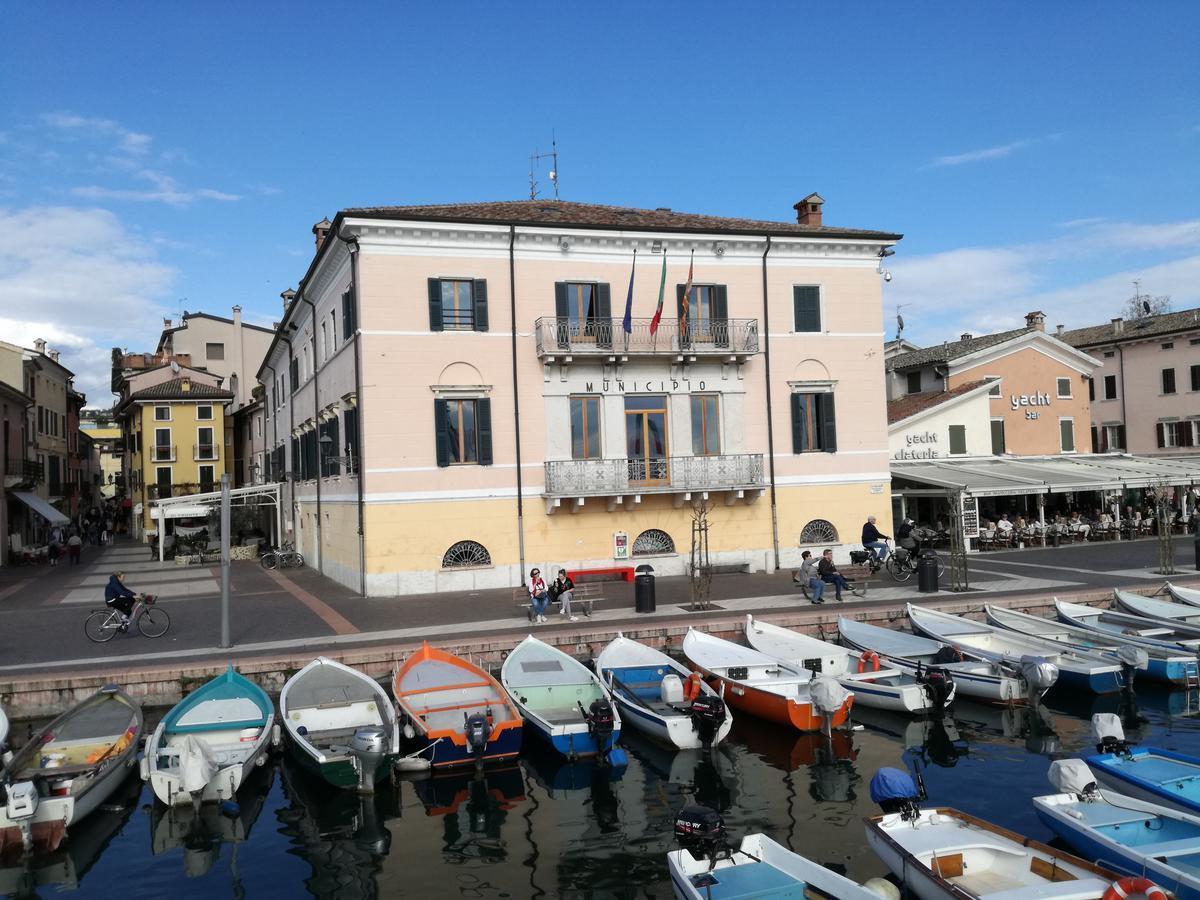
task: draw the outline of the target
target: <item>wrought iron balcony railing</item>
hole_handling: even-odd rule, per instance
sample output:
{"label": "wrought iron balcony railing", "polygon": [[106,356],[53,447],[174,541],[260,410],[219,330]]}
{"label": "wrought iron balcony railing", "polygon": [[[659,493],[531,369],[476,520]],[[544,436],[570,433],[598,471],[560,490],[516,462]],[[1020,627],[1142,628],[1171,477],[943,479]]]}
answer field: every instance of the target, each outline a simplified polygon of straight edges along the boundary
{"label": "wrought iron balcony railing", "polygon": [[198,444],[194,446],[194,460],[214,460],[217,458],[216,447],[214,444]]}
{"label": "wrought iron balcony railing", "polygon": [[576,320],[558,317],[542,317],[535,322],[535,330],[537,353],[540,358],[554,358],[566,355],[589,356],[664,356],[676,355],[707,356],[744,356],[759,353],[759,333],[757,319],[720,319],[694,323],[682,330],[677,319],[664,317],[653,335],[650,329],[652,318],[632,319],[630,332],[624,331],[622,319],[598,319]]}
{"label": "wrought iron balcony railing", "polygon": [[6,476],[10,478],[18,478],[26,481],[39,482],[45,479],[44,471],[45,467],[43,463],[33,460],[21,458],[6,458]]}
{"label": "wrought iron balcony railing", "polygon": [[176,447],[164,445],[151,445],[150,450],[152,462],[171,462],[175,461],[176,453]]}
{"label": "wrought iron balcony railing", "polygon": [[763,454],[730,454],[706,456],[681,456],[656,459],[596,459],[549,461],[545,462],[545,497],[609,496],[646,493],[675,493],[689,491],[721,491],[762,488],[765,483]]}

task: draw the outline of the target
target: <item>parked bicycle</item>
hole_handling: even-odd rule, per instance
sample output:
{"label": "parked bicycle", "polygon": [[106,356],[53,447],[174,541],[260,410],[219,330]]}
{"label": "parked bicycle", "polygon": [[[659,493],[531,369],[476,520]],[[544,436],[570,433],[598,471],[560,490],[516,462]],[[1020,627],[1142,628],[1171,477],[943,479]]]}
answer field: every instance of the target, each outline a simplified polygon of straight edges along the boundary
{"label": "parked bicycle", "polygon": [[101,643],[109,641],[120,632],[127,632],[130,626],[135,625],[143,636],[154,638],[159,637],[166,633],[170,626],[170,618],[166,611],[156,606],[158,597],[148,594],[138,594],[131,612],[128,625],[124,624],[121,610],[109,608],[92,612],[85,621],[84,628],[86,636],[93,642]]}
{"label": "parked bicycle", "polygon": [[297,552],[291,542],[285,542],[280,549],[268,551],[261,556],[260,563],[263,568],[270,570],[278,568],[300,567],[304,566],[304,559],[301,553]]}
{"label": "parked bicycle", "polygon": [[938,579],[942,578],[945,572],[945,564],[941,557],[932,551],[911,551],[898,546],[886,559],[885,567],[893,579],[899,582],[907,581],[916,572],[919,559],[925,555],[931,556],[936,560]]}

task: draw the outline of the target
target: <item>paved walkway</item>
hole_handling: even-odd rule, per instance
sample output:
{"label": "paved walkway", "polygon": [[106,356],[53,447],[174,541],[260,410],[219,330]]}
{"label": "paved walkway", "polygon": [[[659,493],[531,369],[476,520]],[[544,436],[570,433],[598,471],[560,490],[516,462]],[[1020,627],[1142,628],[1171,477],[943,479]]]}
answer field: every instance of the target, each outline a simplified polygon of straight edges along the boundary
{"label": "paved walkway", "polygon": [[[0,673],[56,670],[216,656],[220,628],[220,567],[183,566],[151,560],[148,547],[125,541],[107,548],[86,548],[82,566],[0,569]],[[232,568],[231,636],[238,656],[299,649],[401,642],[430,638],[481,636],[530,628],[522,612],[514,607],[509,589],[366,599],[308,569],[268,572],[253,562],[236,562]],[[971,597],[1039,593],[1119,586],[1150,586],[1164,578],[1148,568],[1157,563],[1157,544],[1151,540],[979,554],[970,556]],[[90,643],[81,629],[90,608],[100,608],[108,574],[122,568],[132,589],[158,594],[173,623],[166,636],[153,640],[136,635],[122,636],[103,646]],[[711,596],[713,614],[795,610],[808,604],[791,586],[790,572],[714,575]],[[657,579],[657,611],[646,615],[633,612],[633,586],[623,583],[606,584],[607,602],[597,606],[592,624],[639,623],[706,615],[690,611],[687,579],[676,577]],[[913,581],[897,586],[883,572],[873,580],[866,600],[847,599],[844,608],[954,595],[919,595]],[[1176,541],[1176,555],[1182,578],[1193,577],[1191,541]],[[574,627],[567,620],[552,616],[550,630]]]}

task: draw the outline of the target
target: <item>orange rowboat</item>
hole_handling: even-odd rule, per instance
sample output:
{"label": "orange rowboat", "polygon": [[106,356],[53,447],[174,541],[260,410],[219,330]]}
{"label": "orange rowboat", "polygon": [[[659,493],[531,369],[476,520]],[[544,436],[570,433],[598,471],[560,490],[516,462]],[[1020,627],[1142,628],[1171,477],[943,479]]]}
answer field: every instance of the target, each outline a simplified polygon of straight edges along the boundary
{"label": "orange rowboat", "polygon": [[847,692],[832,679],[819,679],[821,687],[814,700],[812,674],[806,670],[798,670],[747,647],[689,629],[683,643],[683,651],[693,667],[707,678],[729,706],[737,710],[802,731],[817,731],[823,728],[828,714],[833,728],[842,725],[847,721],[853,701],[853,694]]}

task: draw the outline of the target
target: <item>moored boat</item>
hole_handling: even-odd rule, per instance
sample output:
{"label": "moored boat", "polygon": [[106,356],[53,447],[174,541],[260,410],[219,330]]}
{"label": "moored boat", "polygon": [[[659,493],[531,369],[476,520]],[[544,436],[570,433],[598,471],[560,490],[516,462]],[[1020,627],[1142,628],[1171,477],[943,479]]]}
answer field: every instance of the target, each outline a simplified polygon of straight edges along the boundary
{"label": "moored boat", "polygon": [[1058,618],[1065,623],[1104,633],[1121,635],[1156,644],[1168,649],[1181,649],[1195,653],[1200,648],[1200,626],[1190,626],[1185,623],[1156,622],[1120,609],[1112,610],[1072,603],[1056,599],[1055,604]]}
{"label": "moored boat", "polygon": [[616,749],[622,722],[607,690],[595,674],[571,656],[529,635],[506,658],[502,667],[500,681],[524,719],[527,727],[547,741],[556,751],[569,759],[598,756],[617,762],[623,761],[624,752]]}
{"label": "moored boat", "polygon": [[1200,607],[1200,590],[1175,585],[1168,580],[1165,584],[1165,588],[1170,595],[1177,601],[1195,607]]}
{"label": "moored boat", "polygon": [[30,850],[35,848],[53,850],[60,844],[69,827],[95,810],[117,789],[136,763],[144,723],[140,706],[117,686],[108,685],[52,721],[17,751],[0,776],[0,855],[12,846]]}
{"label": "moored boat", "polygon": [[7,747],[10,728],[10,722],[2,707],[0,707],[0,766],[4,765],[7,761],[3,759],[3,754],[7,751]]}
{"label": "moored boat", "polygon": [[1168,809],[1162,806],[1100,789],[1092,772],[1081,759],[1063,759],[1051,763],[1048,778],[1059,793],[1032,798],[1038,818],[1073,850],[1085,858],[1101,860],[1122,871],[1140,873],[1174,894],[1177,900],[1200,900],[1200,817]]}
{"label": "moored boat", "polygon": [[699,672],[716,683],[717,691],[731,708],[804,731],[822,730],[827,724],[834,727],[846,723],[854,696],[831,678],[815,679],[810,671],[794,668],[755,650],[689,628],[683,642],[683,653]]}
{"label": "moored boat", "polygon": [[1047,662],[1028,666],[994,661],[923,636],[840,617],[838,623],[840,641],[845,646],[860,653],[869,651],[878,653],[881,661],[914,676],[936,666],[949,672],[954,680],[957,694],[990,702],[1019,703],[1042,694],[1057,680],[1057,668]]}
{"label": "moored boat", "polygon": [[1119,607],[1125,610],[1150,621],[1161,621],[1196,626],[1200,626],[1200,608],[1183,603],[1166,601],[1144,596],[1119,589],[1114,589],[1114,596]]}
{"label": "moored boat", "polygon": [[497,680],[480,666],[424,643],[420,650],[408,657],[394,673],[392,685],[400,717],[415,730],[416,736],[425,746],[418,754],[436,767],[499,760],[518,756],[522,740],[522,720],[519,712]]}
{"label": "moored boat", "polygon": [[732,721],[724,702],[710,686],[680,663],[658,650],[618,634],[601,652],[596,660],[596,669],[618,706],[625,724],[679,749],[693,749],[718,745],[730,731]]}
{"label": "moored boat", "polygon": [[238,673],[230,665],[226,672],[204,684],[175,705],[161,721],[150,737],[142,761],[142,778],[149,783],[159,800],[170,807],[231,799],[249,774],[265,763],[268,750],[279,741],[273,704],[263,689]]}
{"label": "moored boat", "polygon": [[954,700],[955,682],[947,671],[936,666],[925,669],[919,676],[907,674],[882,662],[878,653],[871,651],[856,653],[839,646],[747,616],[746,640],[751,647],[796,669],[806,669],[835,679],[846,689],[854,693],[856,707],[866,706],[912,714],[922,714],[943,708]]}
{"label": "moored boat", "polygon": [[1112,660],[1090,652],[1075,650],[1042,639],[1019,634],[966,618],[910,604],[906,608],[915,630],[960,649],[1000,662],[1020,663],[1027,660],[1044,660],[1054,664],[1059,670],[1058,684],[1098,693],[1118,692],[1124,685],[1125,679],[1122,665]]}
{"label": "moored boat", "polygon": [[280,696],[280,712],[289,749],[300,764],[335,786],[370,794],[378,780],[388,776],[399,747],[399,729],[391,700],[379,683],[356,670],[324,657],[318,657],[287,680]]}
{"label": "moored boat", "polygon": [[1200,816],[1200,758],[1161,748],[1133,746],[1126,742],[1120,719],[1112,713],[1098,713],[1092,717],[1092,733],[1097,743],[1098,754],[1086,757],[1086,763],[1102,784],[1122,794]]}

